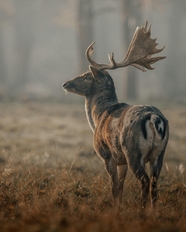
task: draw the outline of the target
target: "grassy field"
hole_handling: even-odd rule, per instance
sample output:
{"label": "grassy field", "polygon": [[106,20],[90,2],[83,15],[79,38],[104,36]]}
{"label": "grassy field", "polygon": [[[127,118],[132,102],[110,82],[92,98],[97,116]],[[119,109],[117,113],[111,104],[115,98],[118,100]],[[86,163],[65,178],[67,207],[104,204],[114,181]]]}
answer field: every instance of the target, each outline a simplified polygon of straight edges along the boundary
{"label": "grassy field", "polygon": [[158,106],[169,120],[170,128],[170,140],[166,151],[163,168],[158,184],[159,194],[156,211],[154,213],[149,206],[144,212],[140,211],[139,199],[140,191],[138,183],[129,171],[126,179],[123,199],[123,203],[120,208],[113,207],[109,180],[103,165],[94,152],[92,145],[92,133],[85,118],[84,107],[80,105],[68,105],[57,103],[37,103],[33,102],[21,103],[0,103],[0,231],[26,231],[30,232],[43,231],[91,232],[130,231],[150,231],[155,232],[162,231],[186,231],[186,176],[185,172],[186,164],[186,106],[174,104],[162,104]]}

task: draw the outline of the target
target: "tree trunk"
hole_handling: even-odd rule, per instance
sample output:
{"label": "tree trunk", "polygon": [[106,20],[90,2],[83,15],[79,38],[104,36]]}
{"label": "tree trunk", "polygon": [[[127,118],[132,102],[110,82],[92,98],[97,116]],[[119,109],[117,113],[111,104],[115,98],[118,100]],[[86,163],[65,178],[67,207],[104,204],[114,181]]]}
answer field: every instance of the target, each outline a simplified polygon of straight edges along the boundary
{"label": "tree trunk", "polygon": [[[4,86],[6,83],[6,76],[7,78],[6,74],[7,76],[6,69],[6,65],[5,65],[6,63],[4,59],[5,55],[4,52],[4,48],[2,34],[0,37],[0,84]],[[1,30],[2,32],[2,29]]]}
{"label": "tree trunk", "polygon": [[15,76],[14,81],[12,81],[10,86],[10,90],[13,95],[20,94],[23,90],[28,82],[29,75],[28,77],[30,62],[31,54],[34,43],[34,27],[36,19],[34,14],[35,12],[35,6],[33,2],[29,1],[20,0],[16,2],[16,14],[14,23],[14,27],[15,33],[14,31],[15,40],[16,62]]}
{"label": "tree trunk", "polygon": [[[139,23],[141,20],[141,3],[140,1],[130,0],[121,0],[122,18],[123,38],[123,40],[126,50],[129,45],[136,27]],[[137,74],[135,69],[130,67],[130,68],[127,69],[126,74],[127,76],[125,77],[126,81],[124,82],[125,84],[125,90],[124,97],[128,99],[132,99],[132,100],[137,98],[137,79],[136,74]]]}
{"label": "tree trunk", "polygon": [[181,23],[182,18],[179,15],[182,10],[182,3],[181,1],[179,5],[176,1],[172,0],[170,5],[171,7],[170,21],[168,31],[169,29],[169,44],[168,46],[172,49],[168,50],[167,56],[170,62],[166,62],[165,76],[163,80],[163,87],[165,90],[164,97],[167,99],[173,99],[176,97],[174,96],[179,96],[179,77],[182,63],[176,61],[181,60],[182,47],[180,34],[181,35],[182,34],[181,29],[182,31]]}
{"label": "tree trunk", "polygon": [[93,24],[92,19],[93,21],[92,8],[92,0],[79,0],[78,5],[78,18],[77,22],[78,26],[78,40],[79,56],[78,60],[79,64],[79,72],[81,73],[87,71],[88,65],[88,63],[85,58],[85,51],[92,41],[93,28]]}

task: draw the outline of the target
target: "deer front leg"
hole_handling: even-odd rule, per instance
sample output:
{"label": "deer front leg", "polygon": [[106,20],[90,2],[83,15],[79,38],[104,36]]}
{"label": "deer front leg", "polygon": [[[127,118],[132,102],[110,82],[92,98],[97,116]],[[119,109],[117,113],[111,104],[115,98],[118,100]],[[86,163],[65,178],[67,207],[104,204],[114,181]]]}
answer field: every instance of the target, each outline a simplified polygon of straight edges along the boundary
{"label": "deer front leg", "polygon": [[112,197],[113,195],[114,204],[119,204],[120,202],[121,197],[122,193],[121,187],[122,183],[122,181],[120,185],[119,182],[117,170],[117,166],[115,162],[111,156],[110,158],[105,161],[106,168],[109,175],[111,179]]}
{"label": "deer front leg", "polygon": [[120,165],[118,166],[117,167],[118,176],[119,186],[119,201],[120,205],[122,203],[122,199],[123,189],[124,182],[128,168],[128,166],[126,165]]}

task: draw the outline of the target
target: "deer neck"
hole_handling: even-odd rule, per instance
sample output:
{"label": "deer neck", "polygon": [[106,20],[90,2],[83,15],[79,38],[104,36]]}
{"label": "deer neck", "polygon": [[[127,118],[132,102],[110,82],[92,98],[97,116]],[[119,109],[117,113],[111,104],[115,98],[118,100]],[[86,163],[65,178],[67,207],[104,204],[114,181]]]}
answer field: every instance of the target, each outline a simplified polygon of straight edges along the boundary
{"label": "deer neck", "polygon": [[113,93],[105,93],[104,91],[101,93],[93,95],[95,96],[90,96],[86,97],[85,102],[85,109],[87,118],[89,125],[93,132],[95,132],[94,131],[101,116],[105,110],[109,108],[109,107],[118,103],[118,100],[115,92]]}

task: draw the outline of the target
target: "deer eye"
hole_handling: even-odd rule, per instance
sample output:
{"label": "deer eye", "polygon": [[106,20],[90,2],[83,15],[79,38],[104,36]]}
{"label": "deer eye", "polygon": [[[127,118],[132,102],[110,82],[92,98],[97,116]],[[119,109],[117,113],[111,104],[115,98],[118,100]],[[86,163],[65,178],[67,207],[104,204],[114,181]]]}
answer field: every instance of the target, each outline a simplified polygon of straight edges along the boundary
{"label": "deer eye", "polygon": [[85,76],[85,80],[91,80],[91,76]]}

